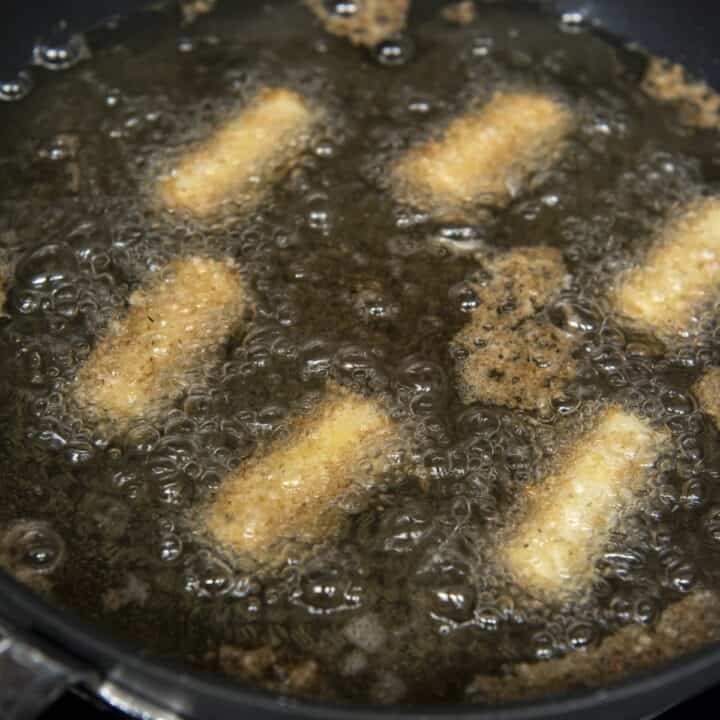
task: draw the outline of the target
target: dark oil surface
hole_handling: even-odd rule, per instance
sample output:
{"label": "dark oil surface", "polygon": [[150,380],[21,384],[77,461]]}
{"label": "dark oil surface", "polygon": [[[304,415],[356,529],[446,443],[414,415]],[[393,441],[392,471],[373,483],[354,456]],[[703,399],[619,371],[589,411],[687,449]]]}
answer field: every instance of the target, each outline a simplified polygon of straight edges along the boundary
{"label": "dark oil surface", "polygon": [[[699,411],[689,389],[703,368],[720,360],[720,342],[714,325],[700,338],[669,350],[653,337],[633,334],[609,313],[604,295],[617,273],[641,253],[674,203],[718,191],[719,136],[679,126],[674,111],[644,96],[638,88],[645,60],[584,30],[526,8],[483,7],[470,27],[454,27],[437,18],[412,27],[399,53],[372,54],[325,35],[295,3],[226,3],[191,25],[182,25],[175,10],[153,12],[87,36],[92,57],[62,72],[36,71],[36,87],[20,102],[0,104],[0,247],[11,270],[0,334],[0,519],[6,553],[23,579],[118,637],[132,640],[154,654],[214,670],[214,653],[221,644],[251,649],[270,644],[294,659],[316,659],[329,695],[352,701],[460,701],[475,673],[495,673],[506,663],[549,659],[593,643],[627,623],[651,623],[666,606],[697,587],[717,587],[720,528],[719,442],[716,430]],[[297,410],[316,399],[329,378],[389,398],[415,438],[416,469],[379,485],[364,505],[354,508],[341,533],[296,563],[265,574],[214,545],[202,530],[197,513],[229,471],[278,434]],[[521,489],[603,401],[616,400],[673,431],[673,444],[640,511],[612,537],[590,596],[557,607],[531,602],[493,563],[493,541]],[[98,335],[148,273],[184,252],[235,258],[251,282],[256,304],[255,320],[232,338],[215,368],[178,400],[162,422],[138,422],[125,437],[105,438],[68,411],[67,388]],[[403,150],[497,87],[544,89],[567,100],[581,120],[560,163],[503,209],[487,211],[475,225],[444,227],[393,201],[387,169]],[[581,337],[581,371],[553,412],[545,415],[460,403],[449,342],[478,302],[469,286],[480,257],[497,249],[543,244],[561,248],[573,281],[547,315]],[[152,202],[153,180],[170,161],[263,85],[289,85],[329,109],[327,125],[291,175],[276,184],[258,210],[203,223],[161,212]]]}

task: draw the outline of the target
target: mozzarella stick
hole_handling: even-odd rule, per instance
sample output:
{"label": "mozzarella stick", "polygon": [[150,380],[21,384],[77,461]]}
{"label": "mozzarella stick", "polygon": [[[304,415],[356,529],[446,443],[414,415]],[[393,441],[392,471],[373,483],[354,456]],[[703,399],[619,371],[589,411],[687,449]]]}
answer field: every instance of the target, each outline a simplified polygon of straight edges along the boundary
{"label": "mozzarella stick", "polygon": [[643,263],[629,271],[620,281],[614,293],[613,302],[616,310],[627,318],[663,337],[692,334],[700,325],[703,307],[717,297],[720,286],[720,199],[707,199],[692,202],[672,221],[651,247]]}
{"label": "mozzarella stick", "polygon": [[563,140],[572,128],[573,116],[567,107],[548,96],[533,92],[497,92],[489,103],[478,111],[471,111],[454,120],[439,139],[431,140],[412,149],[396,164],[392,172],[396,193],[399,199],[437,216],[446,217],[461,216],[470,203],[479,200],[487,204],[503,205],[519,192],[531,175],[549,164],[557,154]]}
{"label": "mozzarella stick", "polygon": [[271,181],[276,178],[296,160],[306,148],[311,137],[311,132],[321,115],[305,98],[292,90],[281,88],[265,88],[259,92],[247,107],[226,122],[205,142],[182,158],[174,169],[159,181],[159,193],[162,204],[171,209],[185,211],[197,217],[204,217],[214,212],[227,200],[241,201],[249,208],[258,203]]}
{"label": "mozzarella stick", "polygon": [[91,416],[106,418],[122,425],[153,410],[159,405],[180,393],[187,382],[189,372],[198,366],[225,341],[240,319],[248,304],[247,292],[241,275],[233,263],[201,257],[191,257],[170,262],[147,287],[131,294],[127,315],[111,324],[79,371],[74,386],[74,397],[81,409]]}
{"label": "mozzarella stick", "polygon": [[655,461],[666,434],[652,428],[647,422],[617,406],[611,406],[602,411],[591,430],[582,436],[564,459],[556,472],[528,491],[520,521],[510,532],[501,554],[505,565],[517,583],[532,594],[552,599],[583,588],[591,583],[596,563],[611,532],[624,512],[630,508],[635,493],[641,488],[649,468]]}
{"label": "mozzarella stick", "polygon": [[337,503],[349,491],[364,483],[382,468],[395,435],[393,423],[380,402],[334,389],[309,416],[297,420],[287,440],[275,445],[262,457],[243,466],[226,478],[207,515],[207,525],[218,541],[239,553],[261,560],[271,559],[273,546],[280,539],[311,541],[319,540],[332,530],[338,519]]}
{"label": "mozzarella stick", "polygon": [[693,391],[699,402],[700,408],[703,412],[712,418],[716,426],[720,429],[720,368],[709,368],[693,386]]}

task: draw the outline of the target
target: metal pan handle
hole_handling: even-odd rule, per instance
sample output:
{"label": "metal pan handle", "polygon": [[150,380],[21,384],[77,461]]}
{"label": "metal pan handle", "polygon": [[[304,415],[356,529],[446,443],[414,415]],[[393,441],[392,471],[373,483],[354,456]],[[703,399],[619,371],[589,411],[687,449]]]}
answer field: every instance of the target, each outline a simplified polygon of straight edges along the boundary
{"label": "metal pan handle", "polygon": [[33,720],[47,707],[51,704],[69,687],[78,683],[91,684],[97,680],[94,673],[81,668],[75,663],[39,647],[37,643],[30,643],[4,625],[0,623],[0,717],[4,720]]}

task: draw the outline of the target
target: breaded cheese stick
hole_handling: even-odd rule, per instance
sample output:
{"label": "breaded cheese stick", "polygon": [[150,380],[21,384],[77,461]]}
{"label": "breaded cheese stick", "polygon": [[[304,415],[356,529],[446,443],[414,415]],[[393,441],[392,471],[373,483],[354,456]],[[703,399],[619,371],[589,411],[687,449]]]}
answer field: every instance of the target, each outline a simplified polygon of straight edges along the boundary
{"label": "breaded cheese stick", "polygon": [[700,409],[712,418],[719,430],[720,428],[720,368],[716,367],[707,370],[703,374],[696,382],[693,387],[693,392],[699,401]]}
{"label": "breaded cheese stick", "polygon": [[187,378],[187,373],[225,341],[240,319],[249,302],[244,282],[236,266],[231,261],[221,261],[203,257],[188,257],[170,262],[146,288],[141,288],[130,296],[128,314],[112,323],[77,374],[73,390],[74,399],[83,411],[92,416],[109,419],[121,425],[152,410],[181,391]]}
{"label": "breaded cheese stick", "polygon": [[566,283],[567,271],[559,249],[547,247],[522,247],[503,254],[486,265],[490,278],[484,283],[471,285],[481,305],[471,313],[468,323],[453,337],[452,345],[459,351],[458,375],[460,395],[465,402],[478,401],[506,407],[545,411],[563,392],[567,381],[576,374],[577,364],[572,356],[577,344],[572,337],[536,314],[543,309]]}
{"label": "breaded cheese stick", "polygon": [[655,462],[665,434],[652,428],[647,422],[617,406],[609,406],[596,418],[594,427],[582,436],[568,454],[561,459],[557,471],[527,491],[519,523],[511,530],[501,551],[503,563],[516,581],[530,593],[551,599],[582,589],[591,582],[596,562],[612,529],[631,503],[635,492],[640,488],[650,466]]}
{"label": "breaded cheese stick", "polygon": [[629,319],[661,336],[670,337],[679,334],[692,334],[700,322],[699,314],[705,305],[718,295],[720,288],[720,199],[706,199],[691,202],[670,223],[651,247],[644,261],[621,278],[612,298],[617,311]]}
{"label": "breaded cheese stick", "polygon": [[308,416],[297,419],[288,438],[270,448],[267,454],[242,466],[225,480],[207,515],[208,528],[220,542],[237,552],[261,560],[271,559],[272,545],[282,539],[318,540],[326,534],[337,521],[336,502],[359,482],[378,470],[387,459],[387,450],[395,436],[394,425],[381,403],[335,388]]}
{"label": "breaded cheese stick", "polygon": [[548,96],[535,92],[510,92],[499,91],[480,111],[472,110],[452,121],[439,139],[429,141],[409,150],[393,168],[392,175],[397,198],[439,217],[457,217],[472,201],[481,200],[487,204],[503,205],[516,195],[532,174],[551,162],[573,125],[573,116],[568,107]]}
{"label": "breaded cheese stick", "polygon": [[307,146],[314,126],[322,114],[299,94],[286,88],[264,88],[257,94],[247,107],[221,125],[208,140],[182,158],[177,166],[159,181],[159,193],[162,204],[168,208],[186,211],[198,217],[206,216],[217,210],[225,200],[239,200],[251,206],[259,202],[268,183],[297,159]]}

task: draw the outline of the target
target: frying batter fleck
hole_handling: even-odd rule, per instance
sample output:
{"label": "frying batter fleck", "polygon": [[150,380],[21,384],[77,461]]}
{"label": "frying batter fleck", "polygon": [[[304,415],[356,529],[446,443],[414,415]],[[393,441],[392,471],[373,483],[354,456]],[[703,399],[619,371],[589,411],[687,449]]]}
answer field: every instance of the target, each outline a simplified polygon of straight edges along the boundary
{"label": "frying batter fleck", "polygon": [[562,142],[573,126],[573,115],[569,108],[551,97],[535,92],[499,92],[481,110],[471,110],[452,121],[439,138],[427,141],[409,150],[397,163],[392,171],[396,195],[401,200],[437,217],[461,220],[471,202],[497,205],[503,205],[520,193],[532,175],[552,162],[562,147]]}
{"label": "frying batter fleck", "polygon": [[481,304],[472,314],[469,322],[454,338],[453,345],[460,350],[459,373],[461,395],[466,402],[478,401],[508,407],[542,411],[548,408],[554,399],[561,396],[566,383],[576,372],[576,363],[572,356],[576,344],[573,338],[546,320],[536,316],[566,282],[567,272],[558,249],[546,248],[519,248],[499,257],[488,265],[489,281],[471,285]]}
{"label": "frying batter fleck", "polygon": [[564,457],[558,458],[557,469],[539,483],[529,487],[522,501],[521,517],[517,525],[511,528],[500,552],[502,561],[516,582],[532,594],[551,600],[582,589],[591,585],[597,561],[611,531],[623,515],[632,508],[637,491],[641,489],[666,437],[665,433],[651,427],[647,422],[618,406],[610,406],[601,412],[595,421],[594,427],[582,436]]}
{"label": "frying batter fleck", "polygon": [[319,17],[328,32],[341,37],[348,37],[353,44],[373,47],[391,36],[401,32],[405,29],[410,0],[363,0],[357,3],[351,2],[346,4],[350,8],[346,14],[328,9],[328,3],[323,0],[304,0],[305,4]]}
{"label": "frying batter fleck", "polygon": [[338,522],[337,501],[353,488],[368,483],[387,462],[388,449],[396,438],[394,425],[381,403],[334,388],[311,414],[297,419],[287,440],[278,443],[263,456],[242,466],[225,480],[207,515],[208,527],[218,540],[238,552],[262,560],[271,560],[273,547],[280,539],[321,540]]}
{"label": "frying batter fleck", "polygon": [[671,339],[695,334],[700,329],[705,308],[717,295],[720,284],[720,199],[703,199],[695,201],[680,209],[661,232],[642,262],[621,277],[614,292],[613,299],[616,310],[629,319],[665,338]]}
{"label": "frying batter fleck", "polygon": [[245,283],[238,269],[232,262],[200,257],[190,257],[170,262],[149,284],[133,293],[125,316],[112,322],[77,375],[74,387],[74,399],[83,411],[90,416],[110,420],[121,428],[133,419],[155,410],[180,393],[188,382],[188,373],[213,355],[237,325],[249,304]]}
{"label": "frying batter fleck", "polygon": [[179,164],[159,180],[158,192],[162,204],[170,209],[186,211],[201,218],[217,211],[225,201],[241,202],[248,209],[260,202],[269,184],[291,166],[305,150],[312,136],[312,131],[323,114],[297,92],[284,88],[263,88],[254,98],[249,105],[221,125],[209,139],[180,159]]}

